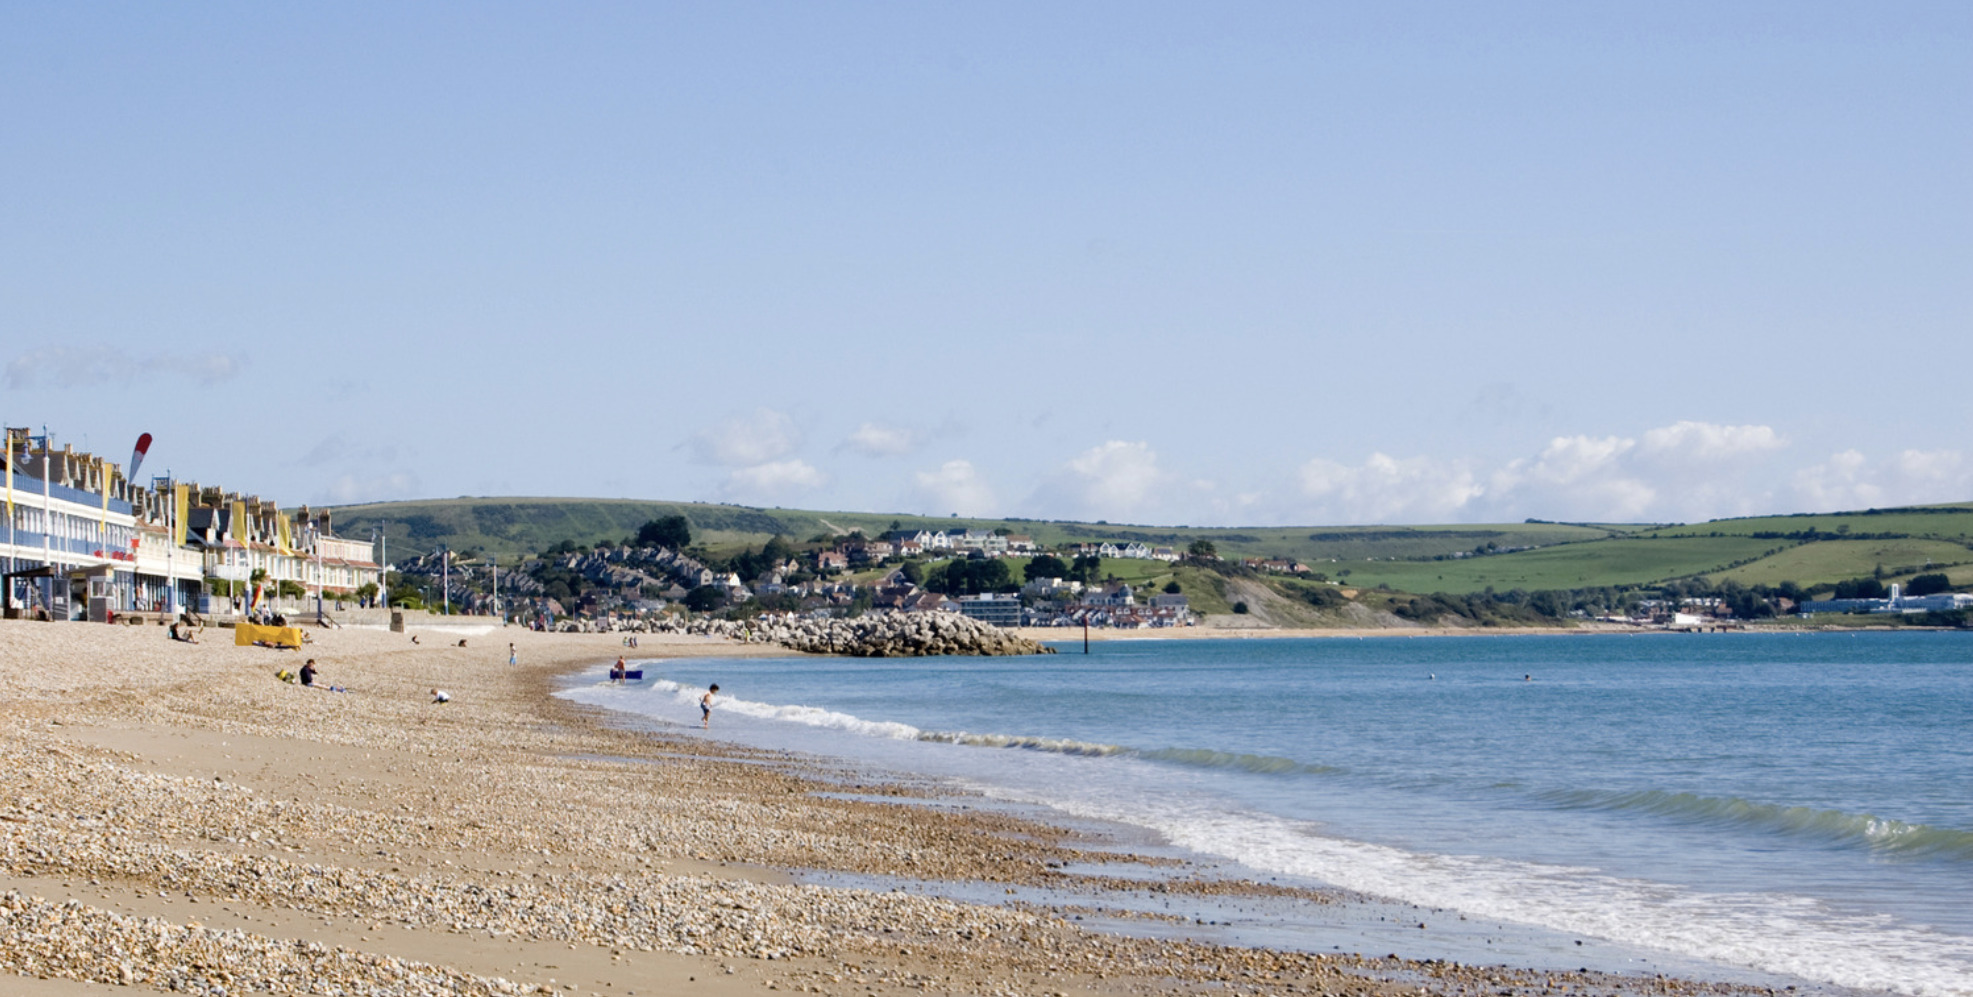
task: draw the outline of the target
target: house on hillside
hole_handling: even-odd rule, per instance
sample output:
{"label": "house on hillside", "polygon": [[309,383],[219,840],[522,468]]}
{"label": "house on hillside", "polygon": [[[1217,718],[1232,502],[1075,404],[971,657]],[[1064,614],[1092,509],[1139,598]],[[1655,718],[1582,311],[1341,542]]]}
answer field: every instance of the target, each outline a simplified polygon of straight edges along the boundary
{"label": "house on hillside", "polygon": [[1080,601],[1083,605],[1091,607],[1110,608],[1131,607],[1136,605],[1134,591],[1129,584],[1119,582],[1093,587],[1084,592]]}
{"label": "house on hillside", "polygon": [[1082,592],[1084,586],[1081,582],[1055,578],[1037,578],[1023,586],[1021,592],[1041,599],[1058,600],[1070,598]]}

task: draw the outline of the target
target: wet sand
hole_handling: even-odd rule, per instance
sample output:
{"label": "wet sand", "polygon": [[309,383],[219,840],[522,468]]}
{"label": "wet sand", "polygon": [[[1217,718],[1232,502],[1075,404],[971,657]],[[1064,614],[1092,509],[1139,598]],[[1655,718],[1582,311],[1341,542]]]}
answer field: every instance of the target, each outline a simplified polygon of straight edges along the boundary
{"label": "wet sand", "polygon": [[[222,993],[942,993],[965,994],[1285,993],[1358,994],[1684,993],[1733,989],[1720,984],[1247,948],[1085,930],[1074,917],[1122,913],[1105,899],[1152,871],[1169,891],[1268,898],[1279,888],[1215,880],[1158,855],[1140,855],[993,809],[913,805],[915,788],[857,782],[823,762],[737,747],[688,729],[639,731],[550,695],[558,677],[625,652],[617,636],[417,630],[420,640],[376,630],[314,630],[304,652],[232,647],[230,631],[210,630],[200,646],[170,642],[161,628],[5,621],[0,638],[0,968],[8,994],[89,994],[134,987]],[[971,905],[913,891],[803,885],[818,873],[866,882],[944,882],[952,895],[1047,893],[1088,898],[1080,905]],[[783,650],[694,637],[642,635],[635,657],[787,654]],[[308,689],[273,678],[316,657],[321,688]],[[517,644],[521,666],[508,666],[507,641]]]}

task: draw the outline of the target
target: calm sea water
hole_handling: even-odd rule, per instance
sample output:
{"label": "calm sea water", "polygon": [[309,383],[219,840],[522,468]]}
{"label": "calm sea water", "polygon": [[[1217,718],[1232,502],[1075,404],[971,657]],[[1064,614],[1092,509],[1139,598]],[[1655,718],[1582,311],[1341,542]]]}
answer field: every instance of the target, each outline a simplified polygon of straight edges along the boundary
{"label": "calm sea water", "polygon": [[714,734],[955,780],[1011,800],[1146,829],[1175,845],[1265,874],[1349,888],[1405,902],[1633,944],[1690,958],[1837,985],[1927,995],[1973,995],[1973,635],[1911,633],[1129,641],[1021,659],[734,659],[649,662],[645,683],[618,688],[584,682],[563,695],[668,722],[697,722],[696,697],[710,681],[723,686]]}

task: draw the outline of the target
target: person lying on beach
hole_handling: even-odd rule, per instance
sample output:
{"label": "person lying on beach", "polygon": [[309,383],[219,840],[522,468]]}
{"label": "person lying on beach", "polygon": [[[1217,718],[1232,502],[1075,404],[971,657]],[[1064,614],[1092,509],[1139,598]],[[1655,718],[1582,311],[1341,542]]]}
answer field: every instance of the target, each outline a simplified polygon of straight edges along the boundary
{"label": "person lying on beach", "polygon": [[702,711],[702,729],[709,729],[711,707],[715,696],[720,687],[715,683],[710,686],[708,691],[701,697],[700,704]]}
{"label": "person lying on beach", "polygon": [[170,638],[175,641],[194,644],[198,643],[191,627],[180,622],[174,622],[169,629]]}

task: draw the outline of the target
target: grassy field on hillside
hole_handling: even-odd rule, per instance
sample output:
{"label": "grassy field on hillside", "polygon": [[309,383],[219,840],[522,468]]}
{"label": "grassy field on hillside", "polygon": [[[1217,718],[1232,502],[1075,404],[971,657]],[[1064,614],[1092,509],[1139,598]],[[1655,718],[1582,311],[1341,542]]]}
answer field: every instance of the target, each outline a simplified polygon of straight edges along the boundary
{"label": "grassy field on hillside", "polygon": [[692,523],[695,537],[711,543],[734,542],[760,543],[777,532],[789,532],[788,525],[775,517],[742,507],[629,500],[576,500],[545,498],[515,498],[507,499],[464,499],[382,503],[333,509],[336,532],[346,537],[363,537],[379,526],[387,534],[395,560],[396,552],[427,553],[443,543],[458,551],[485,550],[504,557],[541,550],[565,539],[585,546],[604,540],[620,540],[635,533],[643,523],[668,515],[684,515]]}
{"label": "grassy field on hillside", "polygon": [[1356,562],[1312,566],[1335,577],[1348,568],[1347,583],[1354,586],[1388,585],[1393,589],[1418,593],[1470,593],[1492,588],[1497,591],[1580,588],[1594,586],[1637,584],[1726,570],[1736,562],[1761,557],[1787,543],[1742,537],[1653,539],[1617,539],[1490,556],[1438,562]]}
{"label": "grassy field on hillside", "polygon": [[1648,533],[1665,536],[1749,535],[1755,533],[1789,534],[1812,530],[1830,534],[1900,534],[1916,538],[1953,539],[1973,543],[1973,503],[1925,507],[1921,509],[1893,509],[1880,512],[1761,517],[1723,520],[1653,530]]}
{"label": "grassy field on hillside", "polygon": [[[1798,545],[1771,556],[1714,576],[1716,580],[1732,579],[1748,584],[1777,584],[1786,580],[1807,584],[1870,576],[1880,567],[1894,579],[1946,566],[1973,563],[1973,551],[1957,543],[1935,540],[1856,540],[1852,541],[1825,541]],[[1937,567],[1927,568],[1928,561]]]}

